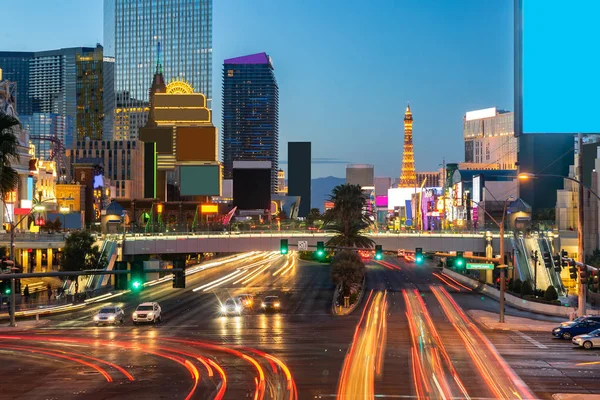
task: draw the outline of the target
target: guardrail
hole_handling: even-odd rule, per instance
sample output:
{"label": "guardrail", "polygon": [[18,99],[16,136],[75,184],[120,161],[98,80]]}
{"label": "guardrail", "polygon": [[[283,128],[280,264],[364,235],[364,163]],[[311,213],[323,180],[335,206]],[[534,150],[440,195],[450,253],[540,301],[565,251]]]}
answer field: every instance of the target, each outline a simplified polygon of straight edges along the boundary
{"label": "guardrail", "polygon": [[[49,242],[58,241],[65,241],[65,233],[39,233],[23,232],[21,233],[16,233],[14,238],[15,242],[24,242],[45,241]],[[0,236],[0,242],[10,242],[10,233],[2,233]]]}

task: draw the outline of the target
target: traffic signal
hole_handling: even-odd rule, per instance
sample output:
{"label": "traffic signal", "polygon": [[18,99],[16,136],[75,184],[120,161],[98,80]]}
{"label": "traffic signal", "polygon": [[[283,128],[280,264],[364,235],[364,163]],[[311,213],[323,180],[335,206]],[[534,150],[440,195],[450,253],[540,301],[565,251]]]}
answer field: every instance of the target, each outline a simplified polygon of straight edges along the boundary
{"label": "traffic signal", "polygon": [[320,241],[318,242],[317,243],[317,249],[316,254],[318,258],[322,258],[325,254],[324,242]]}
{"label": "traffic signal", "polygon": [[424,259],[422,248],[416,248],[415,251],[415,263],[418,264],[418,265],[423,263]]}
{"label": "traffic signal", "polygon": [[575,261],[570,261],[569,264],[569,268],[570,278],[573,279],[577,279],[578,271]]}
{"label": "traffic signal", "polygon": [[586,279],[587,281],[588,275],[587,266],[580,266],[579,269],[580,282],[584,283]]}
{"label": "traffic signal", "polygon": [[175,260],[173,264],[174,269],[175,268],[179,270],[174,272],[173,281],[173,288],[185,288],[186,286],[185,277],[186,279],[185,272],[185,261],[181,260]]}
{"label": "traffic signal", "polygon": [[6,279],[1,281],[0,290],[2,295],[6,295],[7,296],[11,294],[11,284],[10,279]]}
{"label": "traffic signal", "polygon": [[463,256],[463,252],[461,251],[457,251],[456,253],[455,266],[458,267],[463,267],[465,264],[465,260]]}
{"label": "traffic signal", "polygon": [[[114,274],[114,288],[117,290],[126,290],[128,286],[128,274]],[[128,265],[126,261],[117,261],[114,266],[115,271],[126,271]]]}
{"label": "traffic signal", "polygon": [[596,271],[591,270],[590,282],[589,282],[595,290],[596,291],[598,291],[599,287],[599,273],[596,269]]}
{"label": "traffic signal", "polygon": [[375,260],[381,260],[383,257],[383,253],[382,246],[380,245],[376,245],[375,248]]}
{"label": "traffic signal", "polygon": [[137,292],[143,289],[143,284],[145,281],[145,274],[143,271],[143,261],[135,261],[131,263],[131,277],[130,286],[131,290]]}
{"label": "traffic signal", "polygon": [[547,269],[551,269],[553,267],[551,254],[548,252],[544,252],[543,255],[543,260],[544,264]]}
{"label": "traffic signal", "polygon": [[568,258],[568,254],[567,251],[563,250],[562,250],[560,255],[562,260],[560,264],[563,267],[561,268],[566,268],[569,264],[568,260],[565,260]]}
{"label": "traffic signal", "polygon": [[283,255],[287,254],[289,250],[288,245],[288,239],[281,239],[280,244],[280,253]]}

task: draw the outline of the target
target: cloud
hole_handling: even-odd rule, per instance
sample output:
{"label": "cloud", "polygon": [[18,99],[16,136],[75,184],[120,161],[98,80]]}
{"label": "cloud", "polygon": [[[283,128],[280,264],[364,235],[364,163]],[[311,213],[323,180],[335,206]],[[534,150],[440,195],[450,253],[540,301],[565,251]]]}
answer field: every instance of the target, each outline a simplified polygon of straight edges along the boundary
{"label": "cloud", "polygon": [[[332,158],[314,158],[311,160],[311,164],[350,164],[353,162],[349,161]],[[280,159],[279,164],[288,164],[288,160],[281,160]]]}

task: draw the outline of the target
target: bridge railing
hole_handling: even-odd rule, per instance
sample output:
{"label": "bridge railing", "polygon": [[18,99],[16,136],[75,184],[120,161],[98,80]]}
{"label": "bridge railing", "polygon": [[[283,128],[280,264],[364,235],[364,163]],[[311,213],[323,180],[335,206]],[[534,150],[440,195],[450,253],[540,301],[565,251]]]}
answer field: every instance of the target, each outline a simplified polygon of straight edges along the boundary
{"label": "bridge railing", "polygon": [[[44,241],[48,242],[63,241],[65,240],[65,233],[43,233],[21,232],[16,232],[14,238],[15,242],[25,242]],[[3,242],[10,243],[10,233],[0,233],[0,242],[5,243]]]}

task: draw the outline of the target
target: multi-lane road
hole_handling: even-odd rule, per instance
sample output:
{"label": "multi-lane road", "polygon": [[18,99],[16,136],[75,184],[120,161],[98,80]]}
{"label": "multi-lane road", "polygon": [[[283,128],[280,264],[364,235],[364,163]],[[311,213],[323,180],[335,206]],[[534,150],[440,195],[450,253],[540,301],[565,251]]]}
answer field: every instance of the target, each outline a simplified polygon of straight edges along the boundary
{"label": "multi-lane road", "polygon": [[[49,317],[49,323],[35,330],[0,333],[0,398],[34,399],[95,398],[253,399],[376,398],[549,398],[555,393],[600,393],[600,352],[573,349],[570,343],[550,338],[550,334],[512,331],[487,331],[472,323],[467,313],[469,309],[497,310],[497,303],[444,278],[434,266],[417,266],[392,257],[368,266],[365,293],[361,306],[349,316],[332,316],[331,308],[334,289],[328,266],[299,260],[293,254],[285,256],[273,253],[251,253],[187,276],[187,289],[172,289],[170,281],[149,287],[137,294],[129,294],[73,312]],[[143,301],[158,301],[163,309],[162,324],[133,326],[128,318],[123,326],[95,326],[92,317],[103,305],[110,304],[122,306],[129,318],[136,306]],[[281,301],[280,313],[264,314],[257,308],[240,316],[221,316],[221,303],[228,298],[243,293],[255,294],[258,304],[264,296],[277,295]],[[523,314],[509,308],[508,313]]]}

